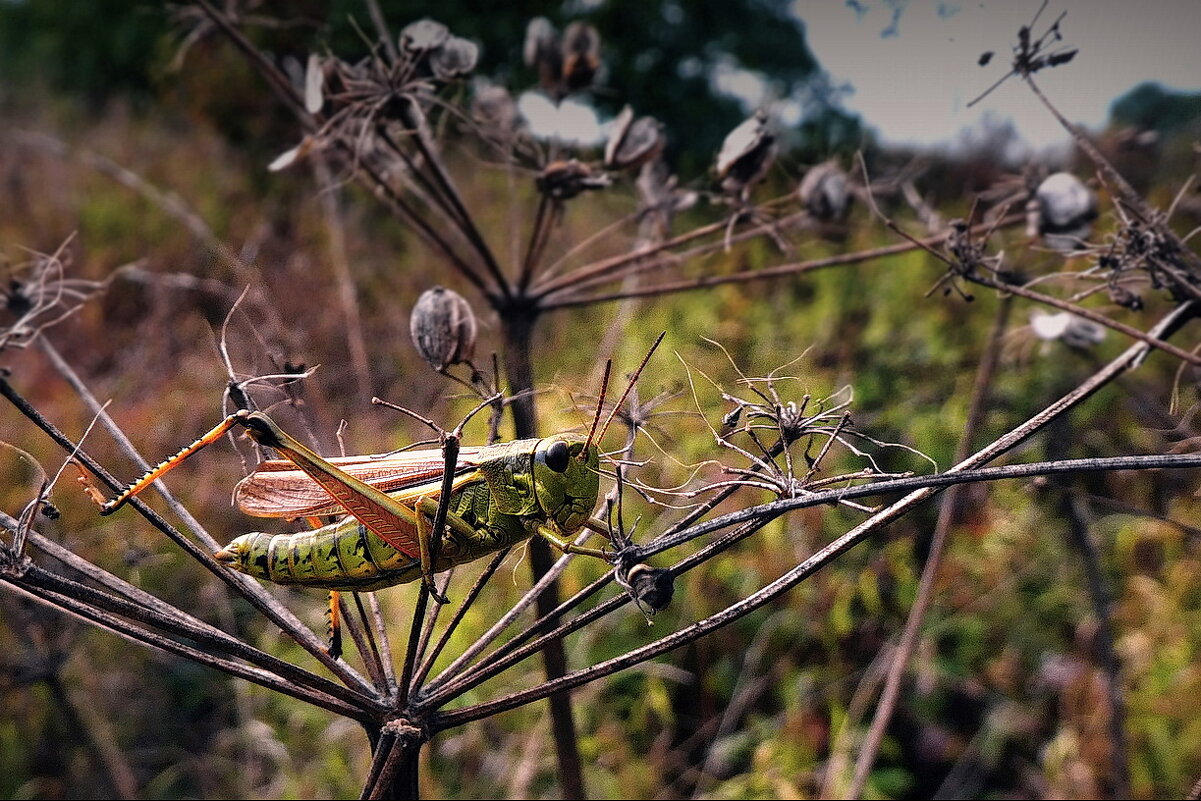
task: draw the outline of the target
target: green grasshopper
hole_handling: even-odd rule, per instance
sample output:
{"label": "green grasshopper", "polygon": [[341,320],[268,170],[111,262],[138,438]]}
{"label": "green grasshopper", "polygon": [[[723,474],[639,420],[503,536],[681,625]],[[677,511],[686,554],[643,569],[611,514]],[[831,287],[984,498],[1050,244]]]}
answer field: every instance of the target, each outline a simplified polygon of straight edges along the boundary
{"label": "green grasshopper", "polygon": [[242,410],[231,415],[199,439],[165,461],[100,508],[109,515],[159,477],[237,425],[259,444],[277,450],[285,459],[265,461],[235,487],[234,498],[240,510],[255,517],[314,518],[340,513],[348,515],[341,521],[312,530],[290,534],[249,533],[239,536],[214,556],[233,569],[271,582],[343,590],[369,591],[416,580],[513,545],[539,534],[561,550],[607,558],[602,551],[574,545],[571,540],[585,525],[605,534],[607,528],[590,518],[599,492],[599,454],[596,444],[568,434],[461,450],[455,470],[445,532],[435,565],[430,563],[429,539],[442,488],[445,463],[441,450],[324,459],[294,439],[263,413]]}
{"label": "green grasshopper", "polygon": [[460,450],[454,470],[444,535],[436,549],[431,548],[432,523],[441,499],[446,462],[440,450],[325,459],[301,444],[261,412],[241,410],[156,467],[111,500],[101,503],[101,514],[110,514],[194,453],[240,425],[256,443],[276,450],[284,459],[265,461],[237,485],[234,498],[242,512],[260,517],[317,519],[331,514],[345,514],[341,521],[302,532],[289,534],[248,533],[237,538],[216,553],[214,558],[233,569],[271,582],[340,590],[371,591],[423,578],[435,597],[432,575],[540,535],[565,553],[587,554],[618,565],[620,583],[628,588],[632,579],[649,588],[634,595],[639,604],[657,612],[670,600],[670,577],[645,565],[628,565],[602,550],[575,545],[573,539],[585,527],[609,537],[607,525],[591,517],[599,494],[599,441],[613,414],[593,441],[599,409],[587,439],[569,433]]}

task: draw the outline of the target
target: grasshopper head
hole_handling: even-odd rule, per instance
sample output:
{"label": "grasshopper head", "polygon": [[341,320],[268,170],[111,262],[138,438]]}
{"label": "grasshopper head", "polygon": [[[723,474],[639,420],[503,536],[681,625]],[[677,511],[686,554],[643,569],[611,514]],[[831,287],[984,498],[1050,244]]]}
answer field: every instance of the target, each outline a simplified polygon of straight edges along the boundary
{"label": "grasshopper head", "polygon": [[596,445],[568,435],[558,435],[540,440],[535,449],[533,459],[533,473],[535,493],[539,507],[549,521],[553,521],[564,534],[571,534],[579,530],[592,513],[596,505],[599,491],[599,455]]}

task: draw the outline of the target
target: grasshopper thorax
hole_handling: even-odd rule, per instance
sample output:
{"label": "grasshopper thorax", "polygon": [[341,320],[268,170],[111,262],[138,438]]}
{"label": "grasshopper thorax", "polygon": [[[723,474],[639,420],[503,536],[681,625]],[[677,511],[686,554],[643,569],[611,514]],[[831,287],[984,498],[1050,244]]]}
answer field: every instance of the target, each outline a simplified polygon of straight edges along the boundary
{"label": "grasshopper thorax", "polygon": [[552,522],[565,534],[571,534],[579,530],[595,509],[599,491],[599,453],[595,444],[571,435],[556,435],[538,441],[532,457],[532,471],[535,495],[539,509],[548,523]]}

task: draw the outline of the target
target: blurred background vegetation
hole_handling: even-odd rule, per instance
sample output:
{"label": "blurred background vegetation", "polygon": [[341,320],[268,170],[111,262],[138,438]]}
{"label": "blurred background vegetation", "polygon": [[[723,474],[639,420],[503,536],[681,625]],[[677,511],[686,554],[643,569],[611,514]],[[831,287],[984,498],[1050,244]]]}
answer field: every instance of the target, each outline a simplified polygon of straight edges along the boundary
{"label": "blurred background vegetation", "polygon": [[[408,422],[372,409],[355,382],[331,258],[331,237],[344,236],[369,350],[371,392],[451,424],[470,404],[420,362],[407,338],[407,314],[419,293],[438,283],[471,294],[370,198],[350,188],[341,193],[342,233],[332,231],[308,166],[270,174],[265,165],[298,140],[295,123],[226,40],[207,36],[179,56],[186,29],[159,4],[30,0],[0,4],[0,256],[11,269],[35,252],[63,251],[72,276],[100,281],[130,263],[149,275],[201,277],[201,282],[139,279],[133,270],[51,333],[56,345],[150,458],[170,453],[217,420],[227,375],[215,342],[234,298],[250,283],[267,299],[230,322],[230,357],[241,374],[278,372],[285,364],[321,365],[297,391],[315,438],[332,454],[338,421],[347,419],[346,452],[375,452],[425,436]],[[1138,798],[1182,794],[1201,771],[1201,569],[1195,475],[1167,472],[1092,474],[1061,485],[1010,482],[968,490],[917,656],[867,792],[873,797],[986,796],[1094,797],[1112,791],[1097,625],[1061,502],[1084,502],[1112,591],[1127,708],[1131,789]],[[575,692],[587,784],[595,797],[795,797],[815,795],[843,724],[866,725],[855,690],[878,675],[880,654],[904,626],[937,511],[929,507],[909,516],[774,604],[666,658]],[[0,597],[0,796],[7,798],[124,797],[339,797],[357,794],[370,757],[361,731],[347,721],[112,636],[7,593]],[[924,295],[941,273],[928,256],[914,253],[773,282],[726,286],[637,303],[634,323],[616,304],[550,314],[537,328],[543,429],[577,425],[569,392],[598,385],[597,343],[615,322],[630,326],[612,346],[620,369],[632,368],[661,329],[668,345],[643,378],[643,396],[684,386],[691,364],[730,390],[738,377],[712,339],[749,375],[786,367],[790,400],[853,388],[855,423],[877,438],[918,449],[946,468],[964,425],[970,388],[998,298]],[[427,15],[483,45],[479,73],[516,91],[537,82],[520,57],[529,18],[589,19],[602,35],[606,76],[593,101],[609,117],[627,102],[665,123],[671,161],[685,184],[704,185],[716,149],[749,111],[708,79],[717,64],[731,62],[771,75],[780,98],[804,94],[811,106],[764,194],[788,193],[808,164],[865,149],[879,166],[910,164],[916,154],[884,151],[820,75],[789,2],[650,1],[556,6],[523,1],[480,13],[466,2],[380,2],[393,28]],[[103,522],[65,479],[54,497],[63,518],[42,528],[108,569],[285,657],[304,658],[135,517]],[[1160,353],[1144,369],[1105,391],[1022,449],[1022,459],[1155,452],[1189,445],[1196,391]],[[425,795],[553,797],[557,789],[544,709],[535,705],[441,735],[427,751]],[[1100,143],[1150,201],[1164,208],[1196,168],[1201,98],[1146,85],[1116,101]],[[809,510],[772,524],[735,551],[686,576],[652,632],[667,632],[721,609],[770,581],[853,523],[842,511]],[[1127,345],[1112,334],[1091,351],[1034,339],[1019,306],[980,441],[1034,413]],[[284,15],[289,25],[248,25],[254,43],[281,63],[324,47],[346,58],[365,51],[363,7],[350,0],[250,4],[249,15]],[[972,198],[1007,176],[989,142],[953,160],[922,153],[921,189],[946,219],[967,214]],[[656,463],[664,484],[688,476],[683,466],[718,457],[697,406],[714,426],[728,409],[704,383],[664,421]],[[490,241],[509,243],[510,205],[535,206],[534,189],[482,168],[465,147],[450,158],[461,187]],[[180,493],[213,530],[235,536],[249,525],[227,502],[242,467],[226,450],[181,469]],[[35,348],[6,352],[0,365],[49,418],[78,435],[91,417]],[[252,270],[236,270],[157,204],[90,164],[81,154],[99,154],[181,201]],[[592,664],[650,638],[644,619],[628,613],[567,642],[571,664]],[[556,237],[578,243],[636,205],[625,185],[575,202]],[[839,237],[804,241],[796,261],[896,242],[860,205]],[[11,409],[0,409],[0,431],[49,469],[63,458]],[[27,466],[0,452],[0,503],[15,515],[36,489]],[[320,629],[321,594],[277,590]],[[1160,133],[1153,151],[1123,149],[1120,133],[1131,127]],[[66,150],[15,144],[11,131],[51,133]],[[735,251],[739,270],[767,262],[771,243]],[[1022,250],[1026,273],[1052,270],[1055,255]],[[564,578],[570,591],[598,574],[595,565],[575,564]],[[410,586],[380,594],[404,621]],[[521,570],[490,588],[514,598],[528,578]],[[1196,195],[1181,204],[1181,233],[1198,224]],[[495,350],[496,322],[483,317],[480,352]],[[890,469],[926,470],[920,459],[890,453]],[[125,465],[99,434],[90,449]],[[471,611],[476,630],[490,623],[487,604]],[[1101,228],[1113,221],[1103,198]]]}

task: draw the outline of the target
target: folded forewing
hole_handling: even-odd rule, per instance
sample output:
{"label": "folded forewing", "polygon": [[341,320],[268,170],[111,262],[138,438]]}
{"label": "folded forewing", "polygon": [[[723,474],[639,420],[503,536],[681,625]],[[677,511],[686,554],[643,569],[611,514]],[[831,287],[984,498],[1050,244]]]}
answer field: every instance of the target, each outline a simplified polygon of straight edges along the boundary
{"label": "folded forewing", "polygon": [[[306,473],[287,460],[271,460],[260,463],[254,472],[241,481],[235,488],[234,499],[239,509],[252,516],[292,518],[346,513],[344,507],[332,499],[329,493]],[[401,493],[413,497],[436,494],[440,487],[445,465],[441,450],[423,450],[396,454],[341,457],[326,460],[339,470],[389,494]],[[462,476],[475,469],[479,462],[480,448],[463,448],[460,453],[455,476]]]}

